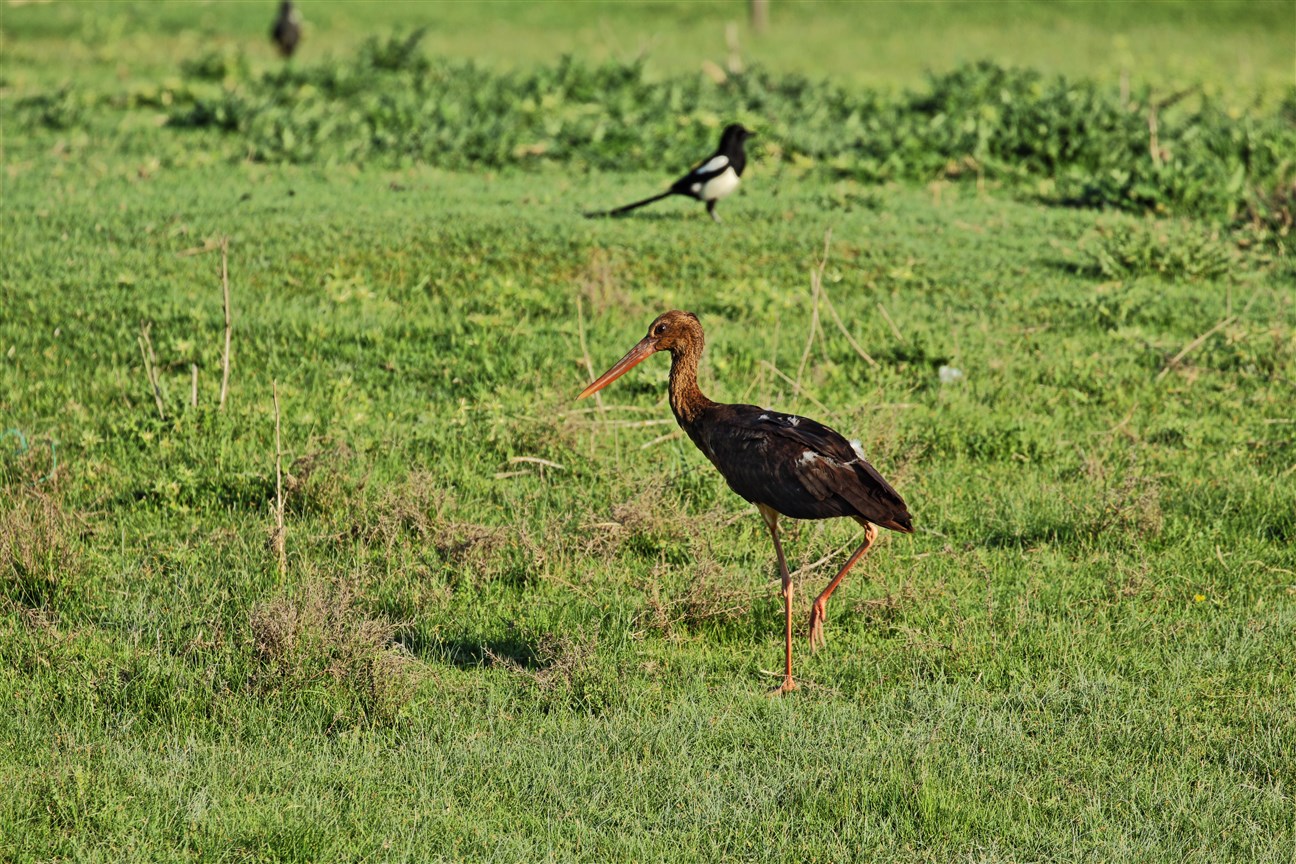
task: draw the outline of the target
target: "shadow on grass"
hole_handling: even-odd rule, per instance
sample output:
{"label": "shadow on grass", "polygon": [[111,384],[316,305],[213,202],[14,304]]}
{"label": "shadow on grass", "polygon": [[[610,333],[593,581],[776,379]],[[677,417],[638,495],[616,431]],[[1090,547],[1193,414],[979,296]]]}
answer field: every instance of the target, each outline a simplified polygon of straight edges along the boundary
{"label": "shadow on grass", "polygon": [[1043,520],[1028,525],[1015,527],[1007,526],[994,526],[975,541],[980,547],[1015,549],[1047,545],[1067,547],[1084,542],[1092,542],[1100,531],[1090,525],[1049,520]]}
{"label": "shadow on grass", "polygon": [[668,210],[652,211],[648,209],[612,216],[593,210],[581,211],[580,215],[592,222],[601,223],[631,222],[640,221],[659,222],[692,221],[699,220],[706,224],[712,224],[710,218],[706,216],[704,209],[697,213],[693,213],[686,209],[675,211]]}
{"label": "shadow on grass", "polygon": [[535,669],[541,667],[534,642],[515,636],[481,640],[465,638],[443,638],[422,633],[415,629],[397,635],[396,641],[417,657],[427,662],[449,665],[462,669],[480,669],[505,661],[526,669]]}

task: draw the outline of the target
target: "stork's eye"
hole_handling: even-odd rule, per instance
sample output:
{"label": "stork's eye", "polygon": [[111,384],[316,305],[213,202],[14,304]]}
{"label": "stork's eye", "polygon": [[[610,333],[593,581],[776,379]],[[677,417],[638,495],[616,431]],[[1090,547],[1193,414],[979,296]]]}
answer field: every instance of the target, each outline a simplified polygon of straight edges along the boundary
{"label": "stork's eye", "polygon": [[664,323],[659,323],[654,329],[654,335],[659,336],[664,335],[667,330],[667,325]]}

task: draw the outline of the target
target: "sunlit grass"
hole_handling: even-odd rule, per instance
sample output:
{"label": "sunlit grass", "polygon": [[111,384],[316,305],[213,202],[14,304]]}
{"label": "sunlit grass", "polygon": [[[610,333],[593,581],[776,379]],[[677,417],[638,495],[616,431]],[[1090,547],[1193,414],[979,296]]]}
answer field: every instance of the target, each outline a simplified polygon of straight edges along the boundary
{"label": "sunlit grass", "polygon": [[[861,185],[755,162],[717,227],[691,202],[667,201],[633,219],[588,221],[579,212],[657,188],[670,173],[652,164],[627,172],[475,172],[239,162],[221,138],[161,127],[147,110],[92,104],[77,125],[6,143],[0,249],[0,433],[0,501],[0,858],[7,860],[975,860],[1284,861],[1293,847],[1296,530],[1296,344],[1290,261],[1204,223],[1046,206],[992,184]],[[795,646],[801,692],[769,700],[781,654],[781,607],[766,530],[675,427],[665,400],[666,359],[646,362],[591,405],[573,396],[638,339],[658,311],[695,310],[708,333],[701,383],[710,396],[810,414],[858,438],[916,515],[913,537],[889,534],[832,598],[825,651]],[[214,5],[136,9],[103,38],[99,63],[132,45],[152,46],[145,69],[232,10]],[[859,529],[851,523],[797,523],[786,546],[798,579],[798,623]],[[271,382],[282,399],[288,571],[280,577],[271,540],[276,477]],[[32,33],[21,51],[47,51],[71,7],[5,7],[5,33]],[[230,396],[218,410],[223,338],[219,238],[228,237],[234,324]],[[832,230],[823,288],[867,362],[822,308],[815,336],[809,274]],[[557,47],[571,12],[528,6],[507,26],[552,26]],[[52,59],[18,72],[6,56],[7,87],[58,80]],[[137,340],[145,322],[159,363],[160,418]],[[319,25],[355,10],[321,4],[307,15]],[[159,37],[132,34],[140,21],[171,22]],[[1045,20],[1031,6],[1003,32]],[[818,71],[854,76],[825,53]],[[634,7],[619,28],[661,11]],[[1221,74],[1203,48],[1202,77]]]}

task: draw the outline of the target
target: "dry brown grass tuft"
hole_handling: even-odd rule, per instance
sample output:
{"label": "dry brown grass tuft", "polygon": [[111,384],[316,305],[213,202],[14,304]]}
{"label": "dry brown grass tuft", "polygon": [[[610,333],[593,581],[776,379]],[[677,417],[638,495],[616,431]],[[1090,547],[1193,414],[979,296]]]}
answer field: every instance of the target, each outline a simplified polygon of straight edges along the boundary
{"label": "dry brown grass tuft", "polygon": [[[496,560],[506,544],[509,535],[506,529],[466,522],[448,522],[437,527],[431,542],[444,559],[461,567],[484,568]],[[524,535],[520,540],[525,543],[527,539]]]}
{"label": "dry brown grass tuft", "polygon": [[386,559],[396,558],[399,551],[412,553],[413,558],[428,562],[427,550],[435,551],[435,559],[452,571],[455,578],[488,579],[504,573],[517,573],[526,577],[542,571],[560,532],[555,525],[551,536],[537,537],[520,518],[514,525],[489,525],[453,518],[454,502],[449,493],[437,484],[431,474],[416,472],[404,480],[385,489],[365,506],[356,508],[349,529],[350,538],[380,548]]}
{"label": "dry brown grass tuft", "polygon": [[1090,456],[1085,459],[1084,473],[1098,494],[1085,495],[1085,500],[1076,503],[1079,512],[1084,514],[1084,527],[1093,537],[1111,531],[1143,537],[1158,537],[1163,527],[1163,514],[1160,502],[1160,486],[1157,476],[1143,473],[1137,465],[1135,448],[1131,447],[1127,464],[1115,469],[1098,456]]}
{"label": "dry brown grass tuft", "polygon": [[0,503],[0,589],[8,601],[30,609],[47,607],[54,603],[61,588],[79,568],[81,557],[75,535],[76,519],[64,509],[56,493],[37,488],[23,487],[6,491]]}
{"label": "dry brown grass tuft", "polygon": [[525,683],[540,702],[585,711],[598,712],[624,698],[624,682],[618,668],[599,662],[596,635],[576,635],[565,632],[543,632],[534,634],[516,633],[513,641],[527,648],[506,655],[488,648],[485,653],[491,664],[507,670]]}
{"label": "dry brown grass tuft", "polygon": [[687,566],[689,576],[681,591],[663,596],[661,587],[674,569],[668,565],[658,565],[654,570],[647,585],[641,587],[645,595],[645,605],[637,619],[641,626],[661,632],[668,632],[678,627],[695,630],[706,625],[736,620],[748,614],[755,599],[765,592],[766,588],[752,588],[745,579],[740,581],[724,570],[711,555],[704,553]]}
{"label": "dry brown grass tuft", "polygon": [[852,611],[863,618],[867,624],[892,628],[904,620],[905,612],[931,606],[939,601],[948,592],[944,584],[916,586],[907,582],[896,591],[886,587],[886,593],[880,597],[870,597],[859,600],[853,604]]}
{"label": "dry brown grass tuft", "polygon": [[596,248],[591,250],[589,262],[577,273],[576,280],[583,298],[588,302],[593,315],[600,316],[612,309],[632,313],[640,311],[641,306],[624,286],[624,275],[627,269],[624,263],[614,259],[606,249]]}
{"label": "dry brown grass tuft", "polygon": [[499,666],[525,678],[540,691],[550,691],[562,688],[569,688],[589,671],[596,655],[597,646],[593,639],[584,640],[565,633],[558,634],[545,632],[530,640],[531,662],[525,664],[514,658],[505,656],[489,649],[485,652],[492,665]]}
{"label": "dry brown grass tuft", "polygon": [[283,474],[285,507],[292,513],[325,513],[337,508],[339,502],[351,497],[353,491],[348,486],[343,468],[355,459],[355,452],[343,442],[326,440],[317,447],[294,459]]}
{"label": "dry brown grass tuft", "polygon": [[416,540],[432,540],[442,522],[442,514],[453,503],[448,493],[438,485],[434,477],[429,472],[414,472],[401,483],[392,485],[383,491],[374,505],[357,512],[353,533],[364,541],[382,543],[388,551],[404,538]]}
{"label": "dry brown grass tuft", "polygon": [[285,596],[254,606],[249,616],[253,648],[262,668],[257,684],[274,689],[306,687],[323,680],[329,682],[354,696],[368,720],[392,721],[413,698],[424,674],[420,665],[394,638],[401,624],[367,615],[359,606],[352,586],[343,580],[305,582],[292,596]]}
{"label": "dry brown grass tuft", "polygon": [[673,497],[666,490],[667,478],[663,475],[654,475],[638,487],[633,497],[612,506],[610,513],[612,520],[619,525],[631,536],[671,537],[696,539],[702,532],[701,524],[707,517],[691,517],[682,508],[667,504]]}

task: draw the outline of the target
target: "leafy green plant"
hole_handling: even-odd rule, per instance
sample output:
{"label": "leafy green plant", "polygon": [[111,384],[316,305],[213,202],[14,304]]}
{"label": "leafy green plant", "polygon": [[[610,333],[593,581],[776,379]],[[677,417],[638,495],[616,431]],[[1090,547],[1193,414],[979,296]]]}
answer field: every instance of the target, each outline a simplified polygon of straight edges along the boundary
{"label": "leafy green plant", "polygon": [[1123,221],[1115,224],[1099,225],[1091,237],[1080,246],[1089,258],[1088,267],[1101,276],[1111,279],[1125,279],[1151,275],[1170,280],[1214,278],[1228,273],[1237,259],[1237,253],[1221,240],[1196,226],[1173,222],[1157,221],[1135,223]]}
{"label": "leafy green plant", "polygon": [[[717,83],[700,75],[652,81],[643,63],[588,65],[569,58],[553,66],[503,74],[422,54],[418,34],[368,40],[350,62],[272,71],[237,88],[180,105],[170,115],[178,127],[213,127],[242,136],[253,159],[272,162],[350,161],[392,164],[409,158],[457,170],[557,163],[610,171],[648,158],[685,163],[710,146],[721,123],[737,117],[763,130],[763,159],[860,181],[974,177],[1013,185],[1058,203],[1156,213],[1180,213],[1230,220],[1283,177],[1296,146],[1296,129],[1280,110],[1235,118],[1205,96],[1188,90],[1165,97],[1144,89],[1125,100],[1094,83],[979,62],[931,78],[926,90],[891,96],[754,68]],[[209,76],[226,68],[215,62],[189,67],[189,75]],[[853,196],[837,196],[831,206],[852,206]]]}

